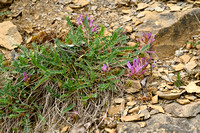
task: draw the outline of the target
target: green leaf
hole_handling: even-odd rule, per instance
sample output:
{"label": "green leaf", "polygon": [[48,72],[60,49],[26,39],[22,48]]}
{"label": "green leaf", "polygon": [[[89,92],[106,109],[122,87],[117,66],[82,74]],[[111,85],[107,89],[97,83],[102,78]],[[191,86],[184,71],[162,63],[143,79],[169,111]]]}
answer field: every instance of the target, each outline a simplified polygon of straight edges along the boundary
{"label": "green leaf", "polygon": [[54,70],[48,69],[48,73],[51,75],[61,74],[65,74],[66,73],[64,69],[62,70]]}
{"label": "green leaf", "polygon": [[43,78],[39,80],[33,90],[37,89],[39,86],[49,79],[49,76],[44,76]]}
{"label": "green leaf", "polygon": [[84,20],[84,26],[85,26],[88,33],[89,30],[89,25],[88,20],[87,22],[88,17],[85,17]]}
{"label": "green leaf", "polygon": [[3,54],[0,53],[0,67],[3,61]]}
{"label": "green leaf", "polygon": [[67,22],[67,23],[74,32],[74,27],[72,23],[73,22],[71,22],[69,17],[66,18]]}
{"label": "green leaf", "polygon": [[135,50],[138,46],[138,44],[134,45],[136,46],[131,46],[127,47],[123,46],[115,49],[114,50],[126,51]]}
{"label": "green leaf", "polygon": [[128,61],[133,61],[133,58],[129,58],[131,59],[122,60],[117,66],[123,65],[127,65]]}
{"label": "green leaf", "polygon": [[30,124],[31,126],[29,116],[27,113],[24,118],[25,123],[24,124],[24,131],[25,133],[29,133],[31,128]]}
{"label": "green leaf", "polygon": [[2,110],[0,110],[0,114],[3,114],[5,112]]}
{"label": "green leaf", "polygon": [[41,65],[42,64],[39,64],[36,66],[45,72],[47,72],[47,68],[46,67]]}
{"label": "green leaf", "polygon": [[101,29],[99,33],[99,36],[100,38],[103,37],[105,30],[104,26],[101,25]]}
{"label": "green leaf", "polygon": [[28,57],[30,56],[29,51],[26,47],[20,45],[16,45],[23,51],[23,54],[19,56],[23,56]]}
{"label": "green leaf", "polygon": [[68,111],[69,111],[73,109],[75,105],[71,103],[70,105],[62,110],[62,115],[65,115],[63,114],[67,112]]}
{"label": "green leaf", "polygon": [[60,96],[60,98],[64,98],[69,96],[69,94],[64,94]]}
{"label": "green leaf", "polygon": [[177,73],[177,78],[175,82],[175,85],[178,87],[182,86],[183,84],[181,80],[181,78],[180,73]]}
{"label": "green leaf", "polygon": [[123,75],[125,71],[124,69],[121,69],[115,76],[119,77]]}
{"label": "green leaf", "polygon": [[7,12],[0,12],[0,16],[9,15],[10,13],[10,11],[5,11]]}
{"label": "green leaf", "polygon": [[93,93],[95,94],[90,94],[90,97],[93,98],[97,98],[97,93]]}
{"label": "green leaf", "polygon": [[40,50],[37,48],[39,48],[33,41],[32,45],[34,49],[34,52],[36,53]]}
{"label": "green leaf", "polygon": [[111,39],[109,43],[109,45],[114,45],[116,42],[117,36],[117,32],[116,31],[112,34]]}
{"label": "green leaf", "polygon": [[44,116],[42,116],[38,113],[37,112],[38,119],[39,117],[44,124],[46,123],[46,120]]}
{"label": "green leaf", "polygon": [[32,62],[34,66],[37,66],[37,62],[35,57],[34,56],[32,50],[30,53],[30,57]]}
{"label": "green leaf", "polygon": [[22,113],[27,111],[24,109],[19,109],[16,108],[12,110],[17,113]]}
{"label": "green leaf", "polygon": [[1,98],[0,100],[0,104],[11,104],[11,102],[10,102],[6,99]]}
{"label": "green leaf", "polygon": [[147,45],[142,48],[141,48],[140,52],[143,52],[147,50],[148,48],[149,50],[150,44],[147,44]]}
{"label": "green leaf", "polygon": [[20,114],[11,114],[10,113],[9,118],[16,118],[20,116]]}
{"label": "green leaf", "polygon": [[82,85],[77,86],[76,90],[77,89],[83,89],[89,86],[87,84],[84,84]]}
{"label": "green leaf", "polygon": [[109,87],[111,85],[108,83],[103,83],[99,85],[99,89],[97,90],[102,91],[103,91]]}
{"label": "green leaf", "polygon": [[86,101],[90,99],[92,97],[88,96],[82,96],[82,100],[81,98],[82,101]]}
{"label": "green leaf", "polygon": [[180,73],[177,73],[177,80],[181,80]]}
{"label": "green leaf", "polygon": [[35,107],[39,110],[43,108],[43,106],[41,105],[39,106],[35,103],[33,103],[34,107]]}
{"label": "green leaf", "polygon": [[200,45],[200,42],[198,42],[193,45],[195,46]]}
{"label": "green leaf", "polygon": [[20,72],[13,70],[12,73],[14,74],[18,74]]}
{"label": "green leaf", "polygon": [[109,76],[102,79],[104,81],[112,80],[117,76],[111,75],[113,76]]}

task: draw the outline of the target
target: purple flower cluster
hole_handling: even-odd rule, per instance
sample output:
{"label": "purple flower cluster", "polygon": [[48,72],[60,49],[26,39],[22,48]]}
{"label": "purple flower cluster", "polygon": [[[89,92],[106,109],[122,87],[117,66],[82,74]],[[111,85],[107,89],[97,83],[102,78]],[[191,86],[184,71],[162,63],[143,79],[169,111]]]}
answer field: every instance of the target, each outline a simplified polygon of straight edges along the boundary
{"label": "purple flower cluster", "polygon": [[102,69],[104,72],[105,72],[109,70],[109,67],[108,60],[106,66],[104,63]]}
{"label": "purple flower cluster", "polygon": [[[151,32],[147,33],[149,34],[143,32],[143,36],[139,39],[138,38],[139,45],[139,49],[140,49],[144,46],[148,44],[150,44],[154,42],[155,40],[155,34],[153,37]],[[150,53],[151,54],[156,52],[154,51],[145,51],[145,53]]]}
{"label": "purple flower cluster", "polygon": [[147,33],[149,34],[143,32],[143,36],[139,39],[138,40],[139,44],[142,42],[146,44],[150,44],[154,42],[155,40],[155,34],[153,37],[151,32]]}
{"label": "purple flower cluster", "polygon": [[[130,69],[130,75],[128,76],[137,75],[143,75],[147,70],[147,66],[150,65],[152,71],[153,66],[154,68],[155,62],[156,61],[152,62],[151,54],[156,52],[154,51],[145,51],[143,57],[142,55],[142,59],[141,57],[136,57],[138,58],[133,60],[133,66],[128,60],[128,64],[127,64],[129,71]],[[143,35],[140,40],[138,39],[139,44],[139,48],[141,48],[141,42],[145,45],[150,44],[155,41],[155,36],[152,36],[152,34],[150,31],[148,34],[143,32]],[[107,60],[107,64],[103,64],[102,70],[105,72],[108,72],[110,68],[109,69],[109,64]],[[149,53],[150,54],[150,58],[147,58],[145,55],[145,53]]]}
{"label": "purple flower cluster", "polygon": [[[87,20],[89,24],[89,26],[92,30],[92,32],[95,32],[97,27],[98,26],[93,26],[93,21],[92,16],[89,16],[87,19]],[[82,30],[85,31],[84,20],[85,17],[80,15],[79,19],[78,20],[78,25],[79,27],[82,23]],[[87,15],[86,16],[87,18]]]}
{"label": "purple flower cluster", "polygon": [[23,73],[24,81],[28,83],[29,82],[31,78],[31,74],[29,73],[28,72],[28,76],[25,70]]}
{"label": "purple flower cluster", "polygon": [[[136,60],[135,58],[133,61],[133,65],[131,65],[131,64],[128,60],[128,64],[127,65],[129,69],[131,72],[130,76],[135,75],[139,75],[137,74],[141,75],[144,74],[147,68],[148,64],[150,64],[150,58],[148,61],[146,57],[143,57],[141,60],[138,56]],[[152,65],[153,68],[154,66],[155,61]]]}

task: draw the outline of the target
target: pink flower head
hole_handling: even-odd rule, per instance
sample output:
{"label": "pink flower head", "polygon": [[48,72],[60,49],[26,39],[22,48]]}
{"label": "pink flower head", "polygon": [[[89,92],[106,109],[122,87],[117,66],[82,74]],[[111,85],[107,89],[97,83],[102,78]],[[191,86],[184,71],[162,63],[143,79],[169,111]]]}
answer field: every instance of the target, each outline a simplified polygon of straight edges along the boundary
{"label": "pink flower head", "polygon": [[96,31],[97,25],[93,28],[92,32],[95,32]]}
{"label": "pink flower head", "polygon": [[138,39],[139,44],[140,43],[140,39]]}
{"label": "pink flower head", "polygon": [[83,23],[84,21],[84,16],[81,16],[80,14],[80,19]]}
{"label": "pink flower head", "polygon": [[79,19],[78,17],[78,26],[82,25],[81,24],[81,14]]}
{"label": "pink flower head", "polygon": [[[150,44],[154,42],[155,40],[155,34],[153,37],[151,32],[147,33],[149,34],[143,32],[142,35],[141,39],[140,37],[141,42],[145,43],[146,44]],[[140,43],[139,39],[138,42]]]}
{"label": "pink flower head", "polygon": [[78,115],[78,111],[74,111],[75,114]]}
{"label": "pink flower head", "polygon": [[152,38],[152,41],[151,39],[150,44],[154,42],[155,40],[155,34]]}
{"label": "pink flower head", "polygon": [[152,68],[155,67],[155,59],[151,66]]}
{"label": "pink flower head", "polygon": [[80,26],[84,21],[84,17],[80,15],[80,17],[78,19],[78,26]]}
{"label": "pink flower head", "polygon": [[32,74],[28,73],[28,76],[25,70],[23,73],[24,79],[25,82],[29,82],[31,77],[31,75]]}
{"label": "pink flower head", "polygon": [[[94,26],[93,23],[94,19],[93,21],[92,16],[90,16],[87,18],[87,14],[85,17],[80,15],[79,19],[78,17],[78,22],[77,23],[79,27],[80,25],[82,26],[81,29],[86,33],[87,32],[86,29],[84,22],[84,17],[85,19],[86,17],[89,24],[89,27],[92,32],[95,32],[97,27],[98,26]],[[83,25],[81,25],[81,24],[82,24]]]}
{"label": "pink flower head", "polygon": [[128,64],[127,65],[128,67],[131,72],[130,76],[140,74],[141,75],[145,73],[143,72],[145,72],[147,67],[149,63],[147,59],[145,58],[147,57],[143,57],[141,60],[138,56],[136,60],[134,58],[133,63],[133,64],[132,66],[128,60]]}
{"label": "pink flower head", "polygon": [[78,115],[78,111],[74,111],[72,114],[73,119],[76,119]]}
{"label": "pink flower head", "polygon": [[90,29],[93,25],[93,20],[91,18],[89,25]]}
{"label": "pink flower head", "polygon": [[[89,16],[87,19],[87,21],[92,20],[92,16]],[[86,14],[86,16],[87,16],[87,15]]]}
{"label": "pink flower head", "polygon": [[104,72],[105,72],[109,70],[109,67],[108,60],[106,66],[104,63],[102,69]]}
{"label": "pink flower head", "polygon": [[142,37],[141,38],[142,43],[144,41]]}
{"label": "pink flower head", "polygon": [[151,38],[152,34],[150,31],[148,34],[148,40]]}

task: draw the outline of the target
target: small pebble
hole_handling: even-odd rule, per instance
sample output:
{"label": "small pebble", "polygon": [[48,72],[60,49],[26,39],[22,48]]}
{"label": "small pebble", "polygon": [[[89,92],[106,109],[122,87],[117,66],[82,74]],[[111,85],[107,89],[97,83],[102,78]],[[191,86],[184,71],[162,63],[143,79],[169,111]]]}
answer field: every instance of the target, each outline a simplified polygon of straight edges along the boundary
{"label": "small pebble", "polygon": [[158,83],[159,82],[155,82],[151,83],[151,86],[157,85]]}
{"label": "small pebble", "polygon": [[129,96],[125,99],[129,102],[131,102],[133,99],[133,97],[131,96]]}
{"label": "small pebble", "polygon": [[186,45],[186,47],[188,50],[191,49],[192,45],[193,44],[189,43]]}
{"label": "small pebble", "polygon": [[173,60],[171,60],[171,65],[175,65],[175,61]]}
{"label": "small pebble", "polygon": [[179,57],[179,56],[183,55],[183,52],[181,47],[180,49],[175,51],[175,56]]}
{"label": "small pebble", "polygon": [[182,51],[185,53],[188,53],[189,51],[190,50],[186,49]]}
{"label": "small pebble", "polygon": [[196,50],[195,52],[194,50],[193,55],[196,56],[197,54]]}
{"label": "small pebble", "polygon": [[192,54],[193,52],[193,50],[191,48],[189,51],[189,54]]}
{"label": "small pebble", "polygon": [[97,9],[97,6],[93,6],[92,5],[91,10],[93,10],[93,11]]}
{"label": "small pebble", "polygon": [[169,76],[169,78],[173,77],[174,75],[175,74],[171,73],[167,76]]}
{"label": "small pebble", "polygon": [[199,51],[200,48],[200,45],[196,45],[196,47]]}

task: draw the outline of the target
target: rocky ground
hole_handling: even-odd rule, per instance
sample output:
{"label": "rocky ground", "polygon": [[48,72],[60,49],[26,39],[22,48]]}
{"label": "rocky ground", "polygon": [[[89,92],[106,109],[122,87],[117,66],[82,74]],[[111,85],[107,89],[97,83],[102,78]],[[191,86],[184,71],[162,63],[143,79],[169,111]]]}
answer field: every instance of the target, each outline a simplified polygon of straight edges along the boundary
{"label": "rocky ground", "polygon": [[[6,57],[9,60],[14,57],[13,50],[17,48],[10,45],[13,44],[19,44],[28,46],[33,41],[39,44],[47,42],[54,38],[58,38],[63,41],[66,34],[69,29],[65,20],[67,16],[70,16],[72,22],[76,23],[80,14],[92,15],[95,20],[94,22],[97,26],[101,24],[105,26],[107,35],[111,34],[116,28],[121,27],[125,29],[128,36],[128,41],[127,45],[135,45],[138,37],[143,32],[152,32],[155,36],[156,40],[151,48],[156,51],[156,66],[153,72],[153,76],[149,78],[147,87],[150,98],[140,96],[141,88],[139,80],[131,80],[131,85],[124,88],[122,93],[115,97],[112,101],[112,106],[103,111],[102,121],[99,126],[99,129],[93,129],[89,132],[106,132],[113,133],[117,132],[121,133],[128,132],[128,133],[137,132],[200,132],[199,124],[200,102],[200,56],[200,47],[188,42],[199,43],[200,35],[198,29],[200,29],[200,2],[193,0],[178,1],[172,0],[168,1],[140,0],[108,0],[104,1],[100,0],[45,0],[41,1],[37,0],[13,0],[0,0],[0,12],[5,13],[0,15],[0,50]],[[66,132],[70,130],[70,132],[85,132],[87,125],[78,123],[72,128],[66,124],[54,130],[58,131]],[[7,13],[8,9],[11,12]]]}

